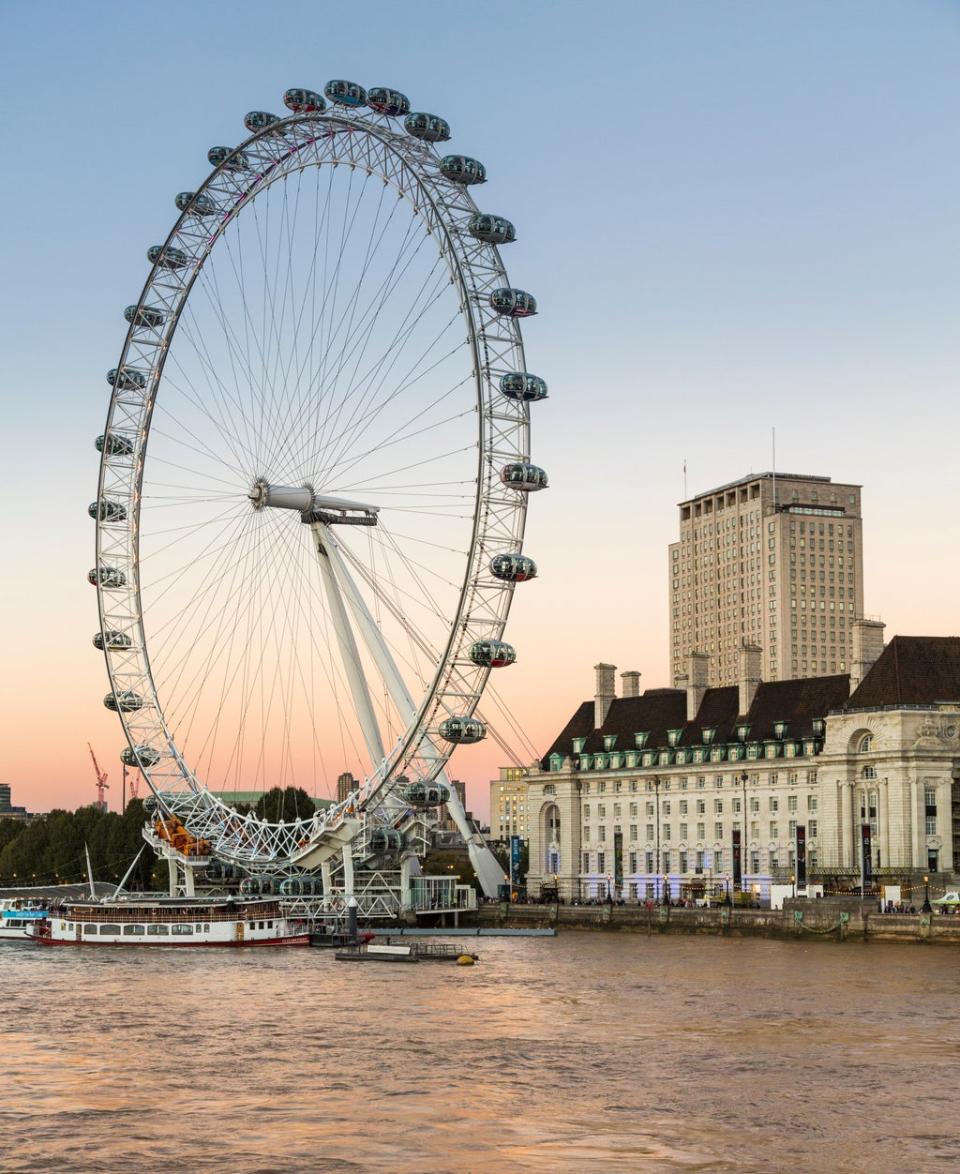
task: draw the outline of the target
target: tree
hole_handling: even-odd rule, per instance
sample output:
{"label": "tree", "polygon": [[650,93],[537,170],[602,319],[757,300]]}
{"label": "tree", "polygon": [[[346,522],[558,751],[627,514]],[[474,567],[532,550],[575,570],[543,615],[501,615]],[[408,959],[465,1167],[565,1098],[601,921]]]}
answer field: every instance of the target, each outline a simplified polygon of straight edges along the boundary
{"label": "tree", "polygon": [[263,795],[256,805],[255,812],[258,817],[272,823],[283,821],[291,822],[297,819],[308,819],[313,816],[316,809],[314,802],[302,788],[289,786],[285,789],[274,787]]}

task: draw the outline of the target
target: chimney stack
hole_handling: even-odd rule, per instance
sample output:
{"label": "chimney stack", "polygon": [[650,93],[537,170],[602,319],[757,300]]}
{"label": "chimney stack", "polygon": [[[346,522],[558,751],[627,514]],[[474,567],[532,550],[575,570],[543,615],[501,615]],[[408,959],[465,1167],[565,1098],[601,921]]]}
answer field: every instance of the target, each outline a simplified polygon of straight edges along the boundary
{"label": "chimney stack", "polygon": [[703,652],[693,651],[688,654],[686,680],[687,720],[691,722],[695,719],[708,686],[709,668],[709,655]]}
{"label": "chimney stack", "polygon": [[738,715],[742,717],[746,716],[753,702],[761,679],[762,667],[762,650],[760,646],[744,642],[739,651],[738,658],[738,684],[739,690]]}
{"label": "chimney stack", "polygon": [[622,694],[623,698],[632,698],[640,696],[640,681],[641,673],[635,670],[631,670],[621,673],[622,687]]}
{"label": "chimney stack", "polygon": [[611,705],[616,696],[615,685],[616,666],[603,663],[594,666],[596,675],[595,712],[595,729],[600,729],[605,720]]}
{"label": "chimney stack", "polygon": [[883,636],[885,625],[882,620],[859,618],[852,623],[852,659],[850,669],[850,684],[851,692],[857,688],[882,653],[884,646]]}

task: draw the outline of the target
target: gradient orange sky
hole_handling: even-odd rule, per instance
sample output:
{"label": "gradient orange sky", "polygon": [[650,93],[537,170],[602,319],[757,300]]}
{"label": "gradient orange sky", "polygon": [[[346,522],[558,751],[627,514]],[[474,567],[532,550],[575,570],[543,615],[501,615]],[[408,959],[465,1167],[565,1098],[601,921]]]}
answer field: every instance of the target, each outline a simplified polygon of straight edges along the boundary
{"label": "gradient orange sky", "polygon": [[[165,6],[166,28],[190,16],[191,37],[179,38],[175,73],[162,60],[154,11],[110,2],[80,9],[8,8],[0,72],[11,173],[2,188],[0,334],[6,450],[2,780],[29,809],[76,805],[96,797],[88,740],[110,773],[112,807],[118,806],[121,728],[100,702],[108,687],[101,658],[91,646],[97,603],[84,575],[93,563],[93,528],[85,509],[96,493],[96,437],[108,407],[104,371],[115,365],[123,337],[122,307],[136,298],[147,271],[145,252],[174,222],[173,195],[204,177],[207,147],[240,139],[246,109],[277,109],[286,86],[320,87],[333,75],[397,87],[454,125],[454,145],[488,164],[484,202],[516,221],[519,238],[506,257],[513,281],[537,294],[541,313],[524,328],[529,367],[549,380],[552,397],[534,409],[534,459],[550,472],[551,488],[532,500],[526,549],[538,560],[541,578],[518,588],[507,636],[520,658],[496,682],[530,741],[542,751],[579,701],[592,694],[597,660],[642,670],[644,686],[668,685],[666,563],[686,459],[691,494],[770,466],[770,427],[776,426],[778,468],[863,483],[866,606],[895,634],[956,634],[958,464],[955,452],[958,359],[958,158],[950,149],[960,105],[960,9],[938,4],[610,3],[584,21],[582,4],[451,6],[370,4],[327,21],[314,4],[286,4],[286,21],[262,24],[262,6],[240,0],[229,12],[177,2]],[[467,780],[470,806],[487,815],[487,783],[505,758],[491,741],[456,752],[450,773]],[[135,87],[127,70],[99,68],[97,61],[136,61]],[[477,20],[493,31],[477,53]]]}

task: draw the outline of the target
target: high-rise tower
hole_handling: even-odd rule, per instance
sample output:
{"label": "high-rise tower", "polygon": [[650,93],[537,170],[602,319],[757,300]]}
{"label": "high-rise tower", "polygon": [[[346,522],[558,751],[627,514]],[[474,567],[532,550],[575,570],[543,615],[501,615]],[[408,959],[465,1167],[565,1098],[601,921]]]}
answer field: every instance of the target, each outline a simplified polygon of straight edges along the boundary
{"label": "high-rise tower", "polygon": [[746,477],[698,495],[679,504],[679,540],[669,546],[671,669],[675,681],[686,671],[687,657],[694,650],[710,654],[710,685],[736,684],[738,677],[738,653],[745,644],[762,647],[762,679],[773,680],[849,672],[852,658],[853,620],[863,615],[861,486],[834,483],[827,477],[766,472]]}

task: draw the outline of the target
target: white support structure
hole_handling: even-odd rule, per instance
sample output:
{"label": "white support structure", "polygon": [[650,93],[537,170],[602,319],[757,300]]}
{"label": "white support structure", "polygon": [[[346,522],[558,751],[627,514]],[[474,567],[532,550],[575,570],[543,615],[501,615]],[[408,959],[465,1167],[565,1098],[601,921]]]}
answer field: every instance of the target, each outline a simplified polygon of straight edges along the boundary
{"label": "white support structure", "polygon": [[372,702],[360,661],[357,646],[346,613],[328,553],[329,529],[321,523],[315,522],[310,524],[314,537],[324,586],[330,606],[332,620],[354,703],[371,762],[372,770],[376,770],[385,757],[384,749]]}
{"label": "white support structure", "polygon": [[354,866],[352,850],[352,843],[347,843],[343,848],[342,852],[343,868],[343,894],[345,899],[349,900],[354,897],[354,889],[355,885],[354,874]]}
{"label": "white support structure", "polygon": [[[329,563],[331,574],[338,580],[343,593],[349,603],[373,659],[382,675],[393,702],[404,721],[413,723],[416,713],[416,707],[379,628],[376,624],[349,573],[330,528],[314,522],[318,547],[325,555],[321,562]],[[508,881],[500,865],[479,833],[471,829],[458,795],[441,767],[436,772],[436,780],[445,785],[448,794],[447,809],[467,847],[472,866],[487,898],[496,897],[502,884]],[[422,744],[421,753],[424,759],[435,764],[441,758],[428,735]]]}

